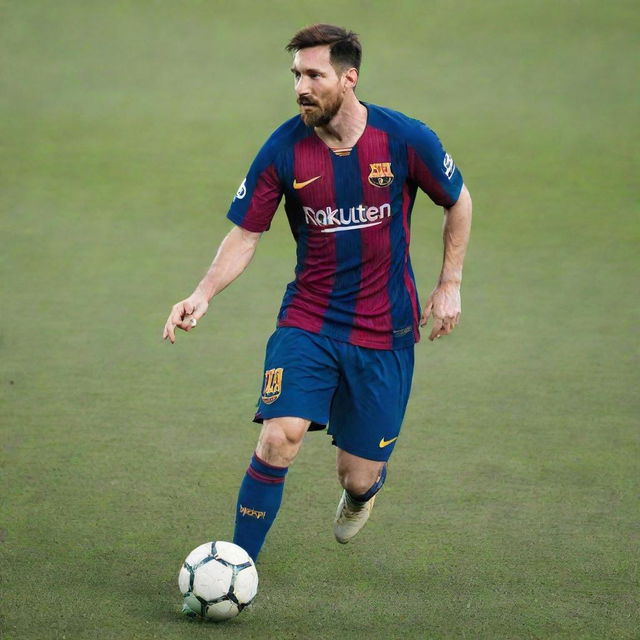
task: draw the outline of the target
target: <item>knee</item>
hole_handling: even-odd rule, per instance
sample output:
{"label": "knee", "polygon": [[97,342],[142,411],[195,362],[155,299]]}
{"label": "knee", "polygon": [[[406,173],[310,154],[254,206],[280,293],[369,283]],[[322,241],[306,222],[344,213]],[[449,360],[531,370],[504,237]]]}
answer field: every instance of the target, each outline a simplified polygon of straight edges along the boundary
{"label": "knee", "polygon": [[306,429],[300,427],[300,425],[291,426],[274,420],[265,421],[262,429],[256,450],[257,455],[266,462],[278,466],[289,466],[293,461],[301,445]]}
{"label": "knee", "polygon": [[382,462],[378,468],[362,468],[358,469],[343,467],[338,469],[338,475],[340,483],[345,490],[353,496],[359,496],[365,494],[379,479],[383,464]]}
{"label": "knee", "polygon": [[260,437],[256,450],[259,456],[265,461],[270,462],[273,457],[286,457],[292,443],[284,431],[274,428],[264,429]]}

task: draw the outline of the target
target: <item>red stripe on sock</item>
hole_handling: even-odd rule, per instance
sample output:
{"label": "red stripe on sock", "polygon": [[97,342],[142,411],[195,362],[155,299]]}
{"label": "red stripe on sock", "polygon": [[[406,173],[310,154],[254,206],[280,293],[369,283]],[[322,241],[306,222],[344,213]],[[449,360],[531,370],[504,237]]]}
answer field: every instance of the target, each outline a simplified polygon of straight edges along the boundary
{"label": "red stripe on sock", "polygon": [[281,477],[269,476],[261,473],[257,471],[250,466],[247,469],[247,474],[254,479],[260,482],[271,484],[282,484],[285,480],[285,476]]}

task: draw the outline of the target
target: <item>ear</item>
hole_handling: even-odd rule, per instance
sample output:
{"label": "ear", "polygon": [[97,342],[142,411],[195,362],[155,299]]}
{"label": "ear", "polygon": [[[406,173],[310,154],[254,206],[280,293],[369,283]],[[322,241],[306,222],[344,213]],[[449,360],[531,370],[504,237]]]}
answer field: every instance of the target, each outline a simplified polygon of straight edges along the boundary
{"label": "ear", "polygon": [[343,75],[343,85],[345,89],[355,89],[358,81],[358,71],[353,67],[346,70]]}

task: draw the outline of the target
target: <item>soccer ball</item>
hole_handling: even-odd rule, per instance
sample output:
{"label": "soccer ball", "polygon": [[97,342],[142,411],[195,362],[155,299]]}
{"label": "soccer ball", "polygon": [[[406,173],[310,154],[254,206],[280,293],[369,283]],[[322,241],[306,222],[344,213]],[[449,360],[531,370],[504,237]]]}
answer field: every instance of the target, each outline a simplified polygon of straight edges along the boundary
{"label": "soccer ball", "polygon": [[180,590],[184,597],[185,611],[216,621],[225,620],[236,616],[255,599],[258,586],[258,577],[254,562],[245,550],[233,543],[222,541],[215,541],[200,545],[187,556],[179,573],[178,579]]}

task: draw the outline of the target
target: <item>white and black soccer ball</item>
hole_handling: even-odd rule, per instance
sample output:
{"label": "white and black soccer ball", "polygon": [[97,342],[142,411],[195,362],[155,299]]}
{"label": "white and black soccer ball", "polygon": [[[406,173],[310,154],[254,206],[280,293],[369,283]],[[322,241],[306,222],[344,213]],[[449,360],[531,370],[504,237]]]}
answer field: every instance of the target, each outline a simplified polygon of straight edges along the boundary
{"label": "white and black soccer ball", "polygon": [[226,541],[216,541],[203,544],[194,549],[186,558],[180,570],[178,580],[180,589],[184,597],[184,602],[190,611],[201,617],[217,621],[229,619],[237,615],[255,599],[258,586],[258,575],[253,561],[246,551],[239,546]]}

